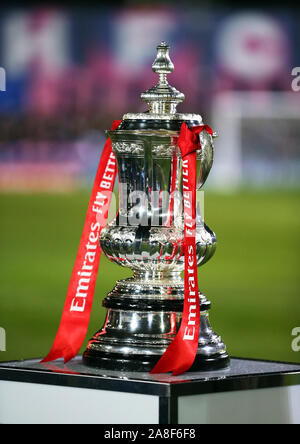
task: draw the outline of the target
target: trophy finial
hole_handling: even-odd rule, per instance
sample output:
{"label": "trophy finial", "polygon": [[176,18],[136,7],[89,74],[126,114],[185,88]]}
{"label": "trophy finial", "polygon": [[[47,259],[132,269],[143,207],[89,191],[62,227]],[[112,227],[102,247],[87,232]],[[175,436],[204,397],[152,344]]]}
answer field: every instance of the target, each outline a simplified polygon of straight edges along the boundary
{"label": "trophy finial", "polygon": [[157,46],[157,55],[152,65],[152,70],[157,74],[165,76],[164,78],[166,79],[166,75],[174,71],[174,65],[171,60],[169,54],[170,46],[169,46],[164,42],[161,43],[161,44]]}
{"label": "trophy finial", "polygon": [[169,84],[166,76],[174,71],[174,65],[171,60],[169,54],[170,46],[163,41],[160,45],[157,46],[157,54],[152,66],[152,70],[159,75],[159,80],[156,85],[145,92],[141,94],[141,98],[149,105],[150,113],[157,114],[175,114],[177,105],[184,100],[184,95]]}

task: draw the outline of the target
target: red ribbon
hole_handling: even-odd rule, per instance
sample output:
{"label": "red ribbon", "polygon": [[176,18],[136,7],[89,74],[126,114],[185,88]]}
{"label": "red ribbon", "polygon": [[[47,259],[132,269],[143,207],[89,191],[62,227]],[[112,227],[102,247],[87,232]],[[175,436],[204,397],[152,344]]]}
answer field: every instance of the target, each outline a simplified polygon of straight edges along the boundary
{"label": "red ribbon", "polygon": [[[61,320],[57,334],[50,352],[41,362],[48,362],[63,357],[65,363],[76,356],[85,338],[88,327],[101,254],[99,243],[99,238],[101,231],[106,225],[117,169],[115,156],[112,151],[110,138],[105,145],[96,176],[88,208],[85,224],[69,286]],[[184,234],[185,270],[184,283],[185,287],[184,306],[180,329],[170,345],[150,373],[163,373],[172,371],[174,375],[178,375],[188,370],[194,362],[197,353],[200,325],[200,308],[198,286],[196,247],[195,241],[196,231],[196,174],[197,150],[201,149],[199,134],[204,130],[213,135],[210,127],[206,125],[189,128],[183,123],[178,141],[178,145],[181,151],[183,167]],[[116,130],[121,121],[113,121],[112,130]]]}
{"label": "red ribbon", "polygon": [[[63,357],[65,363],[76,356],[85,338],[89,323],[99,265],[101,253],[99,242],[99,238],[101,231],[106,225],[117,169],[115,156],[112,150],[110,138],[106,142],[95,179],[93,188],[89,204],[85,223],[64,306],[59,328],[52,347],[49,353],[41,362],[48,362]],[[121,122],[121,120],[114,121],[111,129],[115,130]]]}
{"label": "red ribbon", "polygon": [[178,333],[151,372],[153,374],[160,373],[173,372],[173,375],[178,375],[183,373],[191,367],[195,359],[198,347],[200,324],[200,307],[198,285],[196,246],[196,190],[197,150],[201,149],[199,134],[205,129],[211,136],[213,133],[210,127],[206,125],[189,128],[184,122],[181,127],[180,135],[177,143],[181,152],[182,159],[184,218],[184,248],[185,260],[184,281],[185,289],[183,314],[181,324]]}

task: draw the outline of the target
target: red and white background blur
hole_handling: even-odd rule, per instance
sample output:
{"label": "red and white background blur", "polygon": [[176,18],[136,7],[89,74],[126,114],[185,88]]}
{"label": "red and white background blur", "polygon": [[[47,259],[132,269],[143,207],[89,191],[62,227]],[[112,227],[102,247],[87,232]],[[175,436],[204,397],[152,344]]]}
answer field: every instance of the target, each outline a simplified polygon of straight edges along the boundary
{"label": "red and white background blur", "polygon": [[157,81],[151,69],[156,45],[165,39],[171,46],[171,57],[175,65],[175,70],[169,81],[187,96],[179,111],[200,113],[220,136],[216,143],[215,165],[207,186],[224,189],[243,185],[264,186],[298,187],[300,174],[300,93],[292,89],[293,69],[300,65],[300,11],[282,8],[261,11],[231,10],[226,8],[169,6],[101,8],[101,3],[98,8],[75,8],[69,9],[31,7],[26,9],[8,8],[1,12],[0,65],[5,71],[5,91],[0,91],[0,191],[33,192],[42,191],[65,192],[91,185],[106,137],[104,132],[114,119],[120,119],[124,113],[145,111],[145,107],[138,95]]}

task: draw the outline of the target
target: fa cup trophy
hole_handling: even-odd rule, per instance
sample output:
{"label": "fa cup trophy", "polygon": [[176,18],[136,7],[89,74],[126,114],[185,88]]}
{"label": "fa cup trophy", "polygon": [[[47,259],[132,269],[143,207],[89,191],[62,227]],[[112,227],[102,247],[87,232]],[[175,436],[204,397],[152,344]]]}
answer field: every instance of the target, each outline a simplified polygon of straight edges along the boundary
{"label": "fa cup trophy", "polygon": [[[166,76],[175,69],[169,55],[169,47],[163,42],[157,48],[157,55],[151,69],[159,75],[158,83],[140,96],[149,105],[149,112],[125,114],[121,123],[115,130],[107,131],[117,161],[119,181],[119,210],[115,220],[103,229],[100,236],[100,245],[104,254],[113,262],[133,270],[133,277],[119,281],[102,303],[107,311],[104,325],[89,342],[83,357],[85,364],[106,369],[136,371],[150,371],[164,353],[178,332],[182,320],[184,301],[184,281],[181,276],[185,263],[183,247],[184,233],[184,221],[182,200],[183,180],[182,158],[177,143],[182,123],[191,128],[204,124],[200,115],[177,113],[176,106],[184,100],[184,95],[168,83]],[[211,304],[204,295],[199,292],[200,306],[200,330],[196,357],[191,370],[210,370],[228,366],[229,360],[225,345],[217,334],[210,327],[208,312]],[[205,264],[214,254],[216,246],[216,235],[204,222],[201,214],[197,211],[196,242],[197,266]],[[206,180],[213,163],[213,135],[206,131],[199,133],[201,148],[197,153],[197,190],[201,188]]]}

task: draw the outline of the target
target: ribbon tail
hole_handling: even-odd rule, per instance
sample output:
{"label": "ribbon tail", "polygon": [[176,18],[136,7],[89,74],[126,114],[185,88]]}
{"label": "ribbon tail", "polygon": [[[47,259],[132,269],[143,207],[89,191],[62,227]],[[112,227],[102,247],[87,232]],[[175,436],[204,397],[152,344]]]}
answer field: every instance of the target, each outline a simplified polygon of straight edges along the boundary
{"label": "ribbon tail", "polygon": [[167,349],[160,359],[154,367],[150,372],[150,374],[154,374],[167,373],[172,372],[172,375],[175,376],[179,375],[187,371],[192,365],[194,361],[195,357],[193,350],[191,352],[187,353],[184,345],[180,339],[180,335],[177,335]]}
{"label": "ribbon tail", "polygon": [[[45,363],[53,361],[58,359],[63,358],[65,364],[75,357],[78,353],[85,337],[87,330],[88,326],[88,322],[85,322],[85,325],[80,324],[77,326],[72,322],[64,321],[64,319],[61,323],[54,341],[51,349],[47,356],[40,363]],[[85,320],[89,320],[89,318]]]}
{"label": "ribbon tail", "polygon": [[[71,344],[66,340],[62,346],[59,344],[53,344],[52,348],[48,354],[41,362],[41,363],[45,363],[57,360],[57,359],[64,358],[64,362],[65,364],[75,357],[77,355],[78,349],[77,351],[73,351]],[[61,338],[57,337],[58,341]]]}
{"label": "ribbon tail", "polygon": [[[102,230],[106,224],[117,170],[115,157],[112,151],[111,142],[109,138],[104,147],[95,179],[84,226],[66,298],[58,331],[49,354],[41,361],[45,363],[63,357],[65,363],[76,356],[85,338],[89,323],[97,277],[101,254],[99,239]],[[119,125],[121,121],[113,121],[112,130],[116,129]]]}

